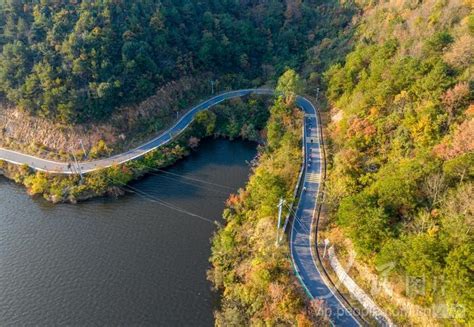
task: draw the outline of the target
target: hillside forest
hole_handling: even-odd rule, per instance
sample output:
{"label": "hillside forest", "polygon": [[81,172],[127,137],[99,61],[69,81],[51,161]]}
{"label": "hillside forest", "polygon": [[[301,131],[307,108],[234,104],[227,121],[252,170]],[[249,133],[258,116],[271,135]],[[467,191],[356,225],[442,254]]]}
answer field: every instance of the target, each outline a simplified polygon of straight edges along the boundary
{"label": "hillside forest", "polygon": [[448,1],[362,2],[363,16],[357,28],[357,36],[353,49],[342,62],[335,64],[326,72],[327,94],[332,110],[333,119],[329,129],[331,141],[331,159],[328,186],[328,203],[333,221],[351,239],[359,258],[381,274],[385,274],[414,303],[426,308],[446,308],[440,318],[451,318],[443,322],[469,325],[474,322],[474,182],[474,109],[473,100],[474,18],[471,1]]}
{"label": "hillside forest", "polygon": [[350,21],[353,11],[351,6],[341,7],[336,2],[306,1],[249,1],[227,0],[223,1],[159,0],[128,1],[122,0],[78,1],[0,0],[0,95],[4,100],[34,115],[63,123],[75,123],[107,118],[118,107],[139,102],[153,94],[157,88],[186,76],[199,76],[210,72],[215,79],[206,76],[200,83],[208,86],[213,81],[216,89],[228,87],[260,86],[267,81],[278,77],[286,67],[300,67],[316,40],[327,40],[324,48],[319,50],[328,55],[314,64],[321,67],[329,61],[330,53],[336,51],[337,42],[345,43],[344,29]]}

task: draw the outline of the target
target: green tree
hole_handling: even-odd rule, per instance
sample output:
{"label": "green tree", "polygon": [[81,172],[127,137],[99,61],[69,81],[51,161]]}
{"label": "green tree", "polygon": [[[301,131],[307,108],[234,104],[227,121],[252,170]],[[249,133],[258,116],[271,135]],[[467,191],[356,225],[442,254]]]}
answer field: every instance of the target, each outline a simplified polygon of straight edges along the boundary
{"label": "green tree", "polygon": [[195,136],[200,138],[212,135],[216,127],[216,116],[212,111],[206,110],[207,111],[202,111],[196,114],[193,124],[193,129]]}
{"label": "green tree", "polygon": [[474,296],[472,292],[474,288],[474,246],[472,242],[469,244],[465,244],[461,245],[450,252],[446,259],[447,263],[445,273],[447,280],[447,285],[446,296],[450,312],[460,324],[467,324],[474,319]]}
{"label": "green tree", "polygon": [[338,222],[345,227],[360,252],[365,255],[377,252],[381,249],[385,241],[389,239],[393,234],[390,225],[390,218],[385,212],[383,208],[375,206],[372,200],[364,193],[360,193],[343,199],[340,204],[337,213]]}
{"label": "green tree", "polygon": [[284,95],[285,101],[286,103],[290,103],[294,101],[297,94],[299,94],[302,90],[302,82],[299,76],[294,69],[288,69],[279,79],[276,88],[276,92]]}

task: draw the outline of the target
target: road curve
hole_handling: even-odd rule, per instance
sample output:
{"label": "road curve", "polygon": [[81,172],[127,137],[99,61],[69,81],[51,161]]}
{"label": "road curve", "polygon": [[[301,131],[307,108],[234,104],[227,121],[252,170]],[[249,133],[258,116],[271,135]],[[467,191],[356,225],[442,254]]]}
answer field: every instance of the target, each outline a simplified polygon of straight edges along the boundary
{"label": "road curve", "polygon": [[[316,264],[317,259],[311,245],[311,232],[316,219],[317,200],[320,188],[321,174],[321,146],[318,133],[320,127],[315,108],[311,102],[304,97],[298,96],[296,100],[297,105],[305,112],[304,137],[304,147],[305,163],[302,184],[306,190],[301,193],[290,235],[290,247],[293,264],[297,275],[304,288],[311,299],[321,299],[325,301],[331,321],[335,326],[360,326],[350,312],[334,294],[331,287],[327,285]],[[92,161],[87,161],[78,163],[81,172],[86,173],[127,162],[140,157],[153,150],[166,144],[188,127],[197,113],[228,99],[245,96],[251,94],[273,95],[275,90],[267,89],[244,89],[222,93],[201,103],[191,109],[166,131],[135,149],[108,158]],[[77,174],[77,168],[66,162],[58,162],[40,158],[7,149],[0,148],[0,159],[15,164],[21,165],[25,164],[36,170],[59,174]]]}

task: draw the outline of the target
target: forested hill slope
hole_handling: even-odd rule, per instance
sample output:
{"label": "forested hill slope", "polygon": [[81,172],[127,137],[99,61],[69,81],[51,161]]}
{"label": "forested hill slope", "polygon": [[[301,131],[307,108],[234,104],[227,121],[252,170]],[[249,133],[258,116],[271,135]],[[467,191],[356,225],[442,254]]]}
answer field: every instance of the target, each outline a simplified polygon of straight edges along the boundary
{"label": "forested hill slope", "polygon": [[[353,11],[350,6],[341,7],[336,0],[327,2],[290,0],[250,1],[236,0],[214,1],[171,0],[115,1],[110,0],[88,1],[73,0],[51,1],[38,1],[0,0],[0,93],[5,99],[29,112],[57,121],[76,122],[106,117],[118,106],[137,102],[151,95],[159,86],[186,75],[196,76],[203,72],[212,72],[219,78],[221,83],[235,87],[256,86],[279,75],[287,65],[296,69],[307,57],[307,49],[325,39],[325,47],[316,65],[320,67],[329,61],[329,54],[337,48],[337,42],[343,42],[344,30],[350,21]],[[202,82],[209,85],[209,79]]]}
{"label": "forested hill slope", "polygon": [[[474,18],[471,1],[451,0],[431,0],[427,1],[362,1],[364,16],[358,28],[356,46],[343,63],[335,65],[326,73],[329,99],[333,108],[333,121],[331,125],[333,161],[329,176],[329,200],[333,218],[355,245],[357,252],[370,267],[379,267],[381,274],[389,275],[393,284],[414,303],[433,310],[430,316],[435,317],[435,311],[450,324],[456,319],[458,323],[469,324],[474,323],[474,207],[474,109],[473,102]],[[399,319],[403,314],[398,308],[392,312]]]}

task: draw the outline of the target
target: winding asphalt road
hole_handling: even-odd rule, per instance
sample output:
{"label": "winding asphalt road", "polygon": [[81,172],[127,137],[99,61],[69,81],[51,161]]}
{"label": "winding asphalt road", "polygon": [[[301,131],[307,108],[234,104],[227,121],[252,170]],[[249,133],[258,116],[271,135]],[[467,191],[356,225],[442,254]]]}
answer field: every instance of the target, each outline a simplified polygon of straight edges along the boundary
{"label": "winding asphalt road", "polygon": [[300,199],[297,206],[290,235],[290,247],[292,260],[297,276],[311,299],[323,300],[328,314],[332,323],[337,326],[361,326],[357,320],[334,293],[332,288],[328,286],[317,265],[316,249],[311,245],[311,239],[317,220],[317,201],[320,189],[322,174],[322,148],[319,131],[320,125],[316,109],[310,101],[303,97],[297,97],[297,105],[305,112],[304,137],[304,170],[302,184],[303,190],[300,195]]}
{"label": "winding asphalt road", "polygon": [[[301,193],[290,235],[290,243],[291,255],[297,276],[311,299],[320,299],[325,301],[331,321],[335,326],[360,326],[357,321],[325,282],[316,264],[317,258],[311,245],[311,236],[316,218],[317,199],[320,187],[321,175],[321,146],[319,138],[319,123],[315,108],[310,101],[300,95],[297,99],[297,104],[305,113],[304,135],[305,163],[302,184],[306,190]],[[130,151],[107,158],[93,161],[81,162],[78,165],[82,174],[98,170],[135,159],[169,142],[177,135],[186,129],[192,121],[196,114],[226,100],[251,94],[273,95],[275,90],[265,89],[245,89],[223,93],[203,102],[190,110],[177,122],[169,129],[150,141]],[[77,174],[77,166],[64,162],[58,162],[40,158],[14,151],[0,148],[0,159],[15,164],[21,165],[25,164],[36,170],[59,174]]]}

